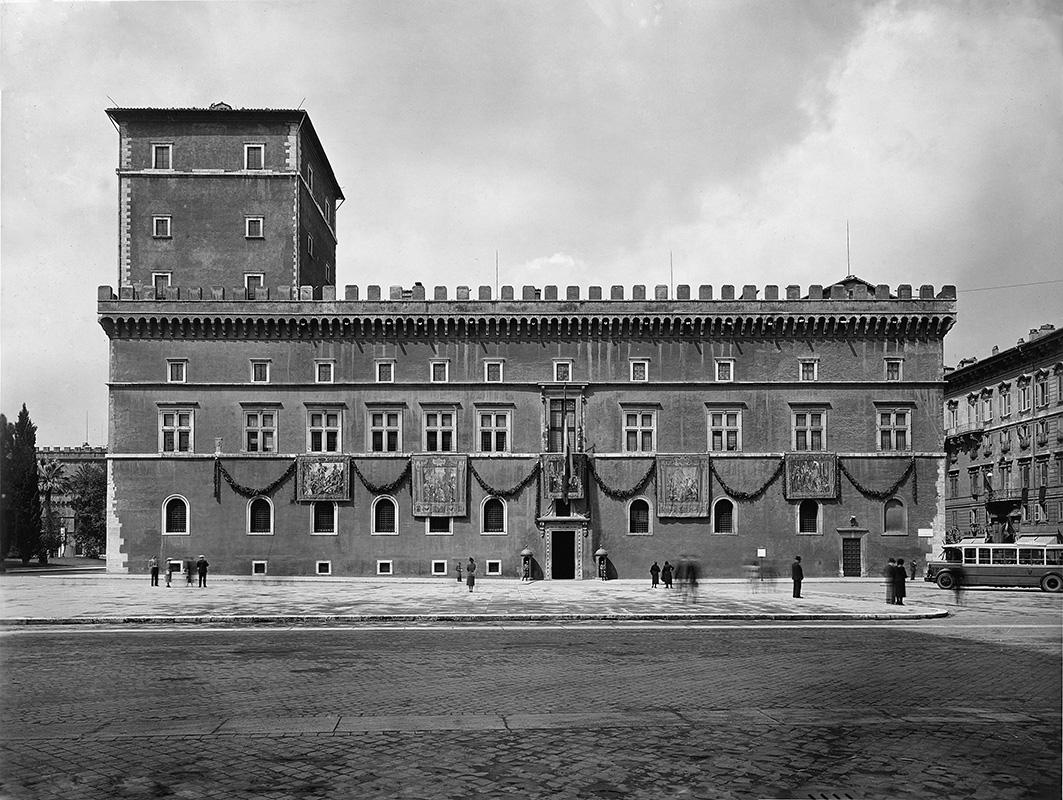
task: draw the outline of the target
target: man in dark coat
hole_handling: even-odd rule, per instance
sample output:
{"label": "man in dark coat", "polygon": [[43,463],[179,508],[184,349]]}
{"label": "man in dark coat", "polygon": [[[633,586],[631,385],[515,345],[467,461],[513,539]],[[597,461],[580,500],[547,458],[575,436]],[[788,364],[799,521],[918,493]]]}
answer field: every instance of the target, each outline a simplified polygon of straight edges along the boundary
{"label": "man in dark coat", "polygon": [[651,588],[657,588],[659,583],[660,568],[655,560],[650,568],[651,580]]}
{"label": "man in dark coat", "polygon": [[801,584],[803,580],[803,570],[801,564],[801,557],[797,554],[791,567],[791,574],[793,582],[793,598],[801,598]]}
{"label": "man in dark coat", "polygon": [[196,566],[198,574],[198,587],[202,588],[206,586],[207,575],[209,564],[206,560],[204,555],[201,554],[196,562]]}
{"label": "man in dark coat", "polygon": [[906,585],[907,573],[904,564],[904,559],[897,559],[896,565],[893,575],[893,585],[894,603],[898,605],[904,605],[904,598],[906,595]]}

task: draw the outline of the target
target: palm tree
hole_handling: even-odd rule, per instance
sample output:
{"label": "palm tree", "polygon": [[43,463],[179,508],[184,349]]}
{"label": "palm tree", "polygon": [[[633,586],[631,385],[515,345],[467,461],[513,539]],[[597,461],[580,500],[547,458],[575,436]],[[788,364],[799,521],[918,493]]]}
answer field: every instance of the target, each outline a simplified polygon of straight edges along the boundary
{"label": "palm tree", "polygon": [[52,499],[53,494],[60,494],[66,491],[68,482],[64,473],[66,465],[56,460],[46,461],[42,459],[38,463],[38,487],[41,495],[44,514],[44,534],[39,559],[42,564],[47,562],[47,552],[58,548],[61,544],[55,526]]}

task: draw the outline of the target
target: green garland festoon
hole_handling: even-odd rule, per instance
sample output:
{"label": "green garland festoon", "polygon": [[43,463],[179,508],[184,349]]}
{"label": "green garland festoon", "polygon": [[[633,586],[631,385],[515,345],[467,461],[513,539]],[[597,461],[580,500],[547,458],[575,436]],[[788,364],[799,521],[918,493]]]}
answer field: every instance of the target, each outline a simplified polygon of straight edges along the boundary
{"label": "green garland festoon", "polygon": [[361,472],[358,468],[353,459],[350,462],[353,471],[365,488],[371,493],[377,495],[383,495],[390,494],[408,481],[411,475],[411,467],[412,461],[408,459],[403,470],[397,478],[389,483],[385,484],[375,484],[369,481]]}
{"label": "green garland festoon", "polygon": [[214,461],[214,494],[217,502],[221,502],[220,482],[222,478],[235,493],[247,498],[262,496],[271,496],[296,473],[297,462],[293,460],[284,474],[265,488],[257,489],[244,486],[238,483],[224,467],[217,457]]}
{"label": "green garland festoon", "polygon": [[541,469],[541,463],[537,460],[529,473],[515,485],[508,489],[499,489],[490,485],[484,480],[470,459],[469,465],[469,471],[485,493],[505,499],[510,499],[520,494],[532,481],[536,479]]}
{"label": "green garland festoon", "polygon": [[883,501],[893,496],[897,490],[910,476],[913,480],[913,501],[918,504],[918,494],[916,464],[916,460],[913,455],[901,477],[889,488],[883,491],[873,490],[861,485],[851,474],[839,458],[839,469],[852,485],[862,494],[870,499]]}
{"label": "green garland festoon", "polygon": [[785,467],[785,459],[780,457],[778,466],[774,473],[769,477],[763,485],[753,492],[744,492],[738,491],[727,485],[716,469],[714,461],[710,458],[710,471],[726,494],[729,498],[739,502],[752,502],[760,498],[767,490],[779,477],[782,474]]}
{"label": "green garland festoon", "polygon": [[611,499],[623,501],[630,499],[638,495],[655,476],[656,470],[656,460],[652,460],[644,476],[630,489],[616,489],[605,484],[594,467],[594,459],[587,459],[588,469],[595,482],[604,494]]}

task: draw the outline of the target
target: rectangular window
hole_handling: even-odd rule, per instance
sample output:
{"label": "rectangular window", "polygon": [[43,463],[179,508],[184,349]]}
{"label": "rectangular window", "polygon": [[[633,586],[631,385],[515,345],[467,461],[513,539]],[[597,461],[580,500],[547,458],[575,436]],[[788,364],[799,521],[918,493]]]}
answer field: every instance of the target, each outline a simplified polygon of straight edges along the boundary
{"label": "rectangular window", "polygon": [[1036,461],[1035,467],[1036,485],[1038,487],[1047,487],[1049,484],[1049,462],[1047,458]]}
{"label": "rectangular window", "polygon": [[972,497],[977,497],[980,493],[982,487],[981,482],[980,470],[977,468],[969,469],[969,483],[970,493]]}
{"label": "rectangular window", "polygon": [[251,360],[251,381],[258,383],[268,383],[270,380],[270,360]]}
{"label": "rectangular window", "polygon": [[245,238],[254,239],[259,239],[264,238],[264,217],[260,216],[254,216],[250,217],[245,217]]}
{"label": "rectangular window", "polygon": [[250,299],[255,299],[259,290],[263,288],[264,284],[264,275],[261,273],[245,273],[244,278],[244,285]]}
{"label": "rectangular window", "polygon": [[326,198],[322,205],[325,218],[327,223],[331,225],[332,219],[332,205],[331,200]]}
{"label": "rectangular window", "polygon": [[252,566],[252,575],[267,575],[267,570],[268,562],[263,560],[255,560],[251,562]]}
{"label": "rectangular window", "polygon": [[153,238],[172,238],[171,233],[171,216],[167,215],[152,216],[152,232]]}
{"label": "rectangular window", "polygon": [[885,381],[902,381],[902,367],[903,361],[900,359],[893,359],[885,358]]}
{"label": "rectangular window", "polygon": [[377,575],[389,575],[393,574],[393,562],[390,560],[377,560]]}
{"label": "rectangular window", "polygon": [[445,361],[432,361],[430,364],[430,382],[435,383],[446,383],[449,379],[449,362]]}
{"label": "rectangular window", "polygon": [[247,452],[260,452],[269,453],[276,452],[276,413],[272,411],[247,411],[245,415],[245,448]]}
{"label": "rectangular window", "polygon": [[486,570],[485,575],[491,575],[498,576],[502,575],[502,564],[501,560],[488,559],[485,563]]}
{"label": "rectangular window", "polygon": [[1009,463],[1005,463],[1000,466],[1000,488],[1003,490],[1007,490],[1011,488],[1012,482],[1012,465]]}
{"label": "rectangular window", "polygon": [[554,382],[569,382],[572,378],[572,361],[555,361],[553,364]]}
{"label": "rectangular window", "polygon": [[656,451],[656,410],[624,410],[623,414],[624,442],[623,448],[624,452],[643,452],[647,453]]}
{"label": "rectangular window", "polygon": [[1035,439],[1040,444],[1044,444],[1047,442],[1048,430],[1048,422],[1046,418],[1035,422]]}
{"label": "rectangular window", "polygon": [[316,574],[321,575],[332,575],[331,561],[316,561]]}
{"label": "rectangular window", "polygon": [[825,430],[826,414],[821,411],[799,411],[792,414],[793,425],[793,447],[795,451],[821,451],[825,449]]}
{"label": "rectangular window", "polygon": [[1011,398],[1010,389],[1003,388],[1000,390],[999,401],[999,409],[1001,417],[1006,417],[1011,415]]}
{"label": "rectangular window", "polygon": [[1031,466],[1029,461],[1019,462],[1019,481],[1020,485],[1019,488],[1026,489],[1030,488],[1030,480]]}
{"label": "rectangular window", "polygon": [[336,525],[336,515],[337,507],[335,503],[326,501],[319,501],[312,504],[312,533],[315,535],[335,535],[337,530]]}
{"label": "rectangular window", "polygon": [[245,170],[260,170],[264,169],[264,144],[244,144],[245,154]]}
{"label": "rectangular window", "polygon": [[424,413],[424,449],[429,452],[453,452],[455,435],[454,413],[449,411],[432,411]]}
{"label": "rectangular window", "polygon": [[308,163],[307,168],[307,183],[308,189],[312,194],[314,187],[314,172],[312,167]]}
{"label": "rectangular window", "polygon": [[447,562],[444,560],[433,560],[431,563],[431,575],[446,576],[447,574]]}
{"label": "rectangular window", "polygon": [[334,362],[330,360],[324,361],[320,360],[315,362],[315,382],[321,384],[330,384],[334,382]]}
{"label": "rectangular window", "polygon": [[186,383],[186,372],[187,360],[181,359],[172,359],[167,361],[167,379],[169,383]]}
{"label": "rectangular window", "polygon": [[569,450],[574,452],[576,448],[576,402],[574,398],[567,399],[551,399],[549,407],[548,432],[548,452],[563,452],[564,448],[565,437],[567,436]]}
{"label": "rectangular window", "polygon": [[803,382],[809,382],[818,380],[818,360],[810,359],[804,359],[800,361],[799,380]]}
{"label": "rectangular window", "polygon": [[170,409],[160,412],[160,452],[167,453],[181,453],[193,451],[193,428],[194,418],[192,409]]}
{"label": "rectangular window", "polygon": [[397,411],[371,411],[369,415],[370,452],[399,452],[401,448],[401,413]]}
{"label": "rectangular window", "polygon": [[905,451],[911,449],[909,433],[909,411],[904,409],[882,410],[878,411],[879,445],[879,451]]}
{"label": "rectangular window", "polygon": [[958,424],[958,409],[955,405],[950,405],[947,410],[946,415],[946,427],[951,430],[955,429]]}
{"label": "rectangular window", "polygon": [[168,272],[154,272],[152,275],[152,282],[156,293],[156,297],[160,298],[164,296],[165,289],[170,288],[171,284],[172,274]]}
{"label": "rectangular window", "polygon": [[1038,378],[1035,384],[1035,400],[1037,408],[1049,405],[1049,386],[1047,376]]}
{"label": "rectangular window", "polygon": [[477,414],[479,432],[480,452],[508,452],[509,442],[510,412],[488,411],[482,411]]}
{"label": "rectangular window", "polygon": [[314,241],[312,236],[308,234],[306,239],[307,251],[307,255],[312,258],[314,255]]}
{"label": "rectangular window", "polygon": [[633,382],[648,382],[649,360],[632,360],[630,363],[630,380]]}
{"label": "rectangular window", "polygon": [[958,473],[950,473],[948,477],[948,496],[955,499],[958,495]]}
{"label": "rectangular window", "polygon": [[993,417],[993,408],[992,395],[988,394],[983,394],[982,401],[982,413],[983,421],[987,423],[991,422]]}
{"label": "rectangular window", "polygon": [[390,383],[394,382],[394,361],[380,361],[376,362],[376,383]]}
{"label": "rectangular window", "polygon": [[172,144],[152,144],[152,168],[156,170],[172,170]]}
{"label": "rectangular window", "polygon": [[501,383],[503,380],[503,361],[486,361],[484,364],[484,381],[490,383]]}
{"label": "rectangular window", "polygon": [[426,524],[426,534],[431,535],[452,535],[452,517],[428,517]]}
{"label": "rectangular window", "polygon": [[1030,388],[1028,384],[1024,384],[1019,387],[1019,409],[1020,413],[1029,412],[1031,408],[1031,399]]}
{"label": "rectangular window", "polygon": [[741,410],[722,410],[708,412],[708,450],[715,452],[741,451]]}
{"label": "rectangular window", "polygon": [[715,380],[718,382],[732,382],[734,379],[734,359],[715,359]]}
{"label": "rectangular window", "polygon": [[341,447],[341,415],[339,411],[315,410],[308,412],[308,452],[339,452]]}

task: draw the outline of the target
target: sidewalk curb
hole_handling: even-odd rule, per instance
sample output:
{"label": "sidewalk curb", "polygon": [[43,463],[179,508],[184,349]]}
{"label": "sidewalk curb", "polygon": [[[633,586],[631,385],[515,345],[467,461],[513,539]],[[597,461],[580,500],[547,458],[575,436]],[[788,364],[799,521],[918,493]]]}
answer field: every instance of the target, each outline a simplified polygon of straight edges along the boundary
{"label": "sidewalk curb", "polygon": [[726,613],[618,614],[412,614],[322,615],[235,615],[78,617],[60,618],[14,618],[0,621],[0,629],[52,626],[104,625],[199,625],[203,624],[254,625],[301,625],[395,623],[461,623],[621,621],[725,621],[746,620],[765,621],[860,620],[899,621],[944,618],[951,614],[946,608],[904,615],[885,613],[790,613],[730,614]]}

